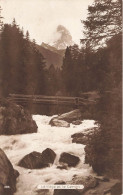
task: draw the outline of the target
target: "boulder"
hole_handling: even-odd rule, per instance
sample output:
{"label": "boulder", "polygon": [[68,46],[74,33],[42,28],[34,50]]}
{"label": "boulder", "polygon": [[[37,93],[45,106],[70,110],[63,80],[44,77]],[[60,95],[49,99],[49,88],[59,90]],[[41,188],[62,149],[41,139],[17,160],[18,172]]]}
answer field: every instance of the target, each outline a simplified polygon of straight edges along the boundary
{"label": "boulder", "polygon": [[23,107],[11,102],[7,101],[2,101],[0,105],[0,135],[13,135],[17,134],[32,133],[37,132],[37,126],[35,122],[32,118],[31,114],[25,109]]}
{"label": "boulder", "polygon": [[16,190],[16,178],[17,178],[19,174],[18,171],[14,170],[14,169],[11,163],[2,149],[0,149],[0,195],[13,195]]}
{"label": "boulder", "polygon": [[97,127],[93,127],[95,128],[85,129],[84,131],[77,133],[76,133],[72,135],[71,136],[72,139],[73,137],[72,142],[73,143],[75,143],[87,145],[89,140],[90,138],[91,140],[91,136],[96,132],[94,131],[98,131],[100,129]]}
{"label": "boulder", "polygon": [[18,175],[20,175],[18,171],[14,169],[14,174],[16,178],[20,176]]}
{"label": "boulder", "polygon": [[27,155],[22,159],[19,161],[18,166],[19,166],[30,169],[38,169],[47,167],[54,162],[56,155],[54,151],[48,148],[41,153],[34,151]]}
{"label": "boulder", "polygon": [[52,126],[61,127],[70,127],[70,124],[67,122],[63,120],[60,120],[56,118],[54,118],[52,119],[51,120],[49,124]]}
{"label": "boulder", "polygon": [[74,167],[78,164],[80,160],[79,157],[73,155],[65,152],[63,152],[60,157],[59,162],[62,164],[66,164],[70,167]]}
{"label": "boulder", "polygon": [[[82,115],[80,110],[79,109],[75,109],[77,110],[74,110],[70,112],[62,114],[57,117],[52,118],[50,122],[48,123],[52,126],[65,127],[70,127],[70,124],[68,124],[76,121],[82,118]],[[77,123],[78,125],[78,122]],[[79,123],[80,125],[80,122]]]}
{"label": "boulder", "polygon": [[76,120],[81,119],[82,115],[81,111],[78,109],[72,111],[71,112],[65,113],[59,116],[58,115],[58,119],[66,121],[70,123],[71,123]]}
{"label": "boulder", "polygon": [[42,153],[42,160],[46,162],[47,163],[53,164],[56,157],[56,153],[52,150],[49,148],[45,149]]}
{"label": "boulder", "polygon": [[87,145],[88,141],[88,137],[83,135],[83,132],[82,134],[80,133],[79,132],[78,137],[76,136],[77,137],[73,137],[72,142],[73,143],[81,144],[86,145]]}
{"label": "boulder", "polygon": [[29,154],[25,156],[19,161],[18,166],[19,166],[30,169],[36,169],[40,168],[47,167],[47,164],[43,163],[42,165],[42,154],[38,152],[34,151]]}
{"label": "boulder", "polygon": [[75,125],[79,125],[83,122],[80,120],[76,120],[71,123]]}
{"label": "boulder", "polygon": [[63,170],[61,169],[66,169],[66,171],[68,167],[65,165],[60,165],[58,166],[57,167],[57,168]]}
{"label": "boulder", "polygon": [[77,176],[73,177],[72,181],[69,182],[69,184],[79,185],[83,185],[85,187],[81,190],[79,191],[83,191],[81,192],[88,190],[86,189],[95,188],[98,184],[98,180],[94,177],[90,175],[90,176],[81,177]]}

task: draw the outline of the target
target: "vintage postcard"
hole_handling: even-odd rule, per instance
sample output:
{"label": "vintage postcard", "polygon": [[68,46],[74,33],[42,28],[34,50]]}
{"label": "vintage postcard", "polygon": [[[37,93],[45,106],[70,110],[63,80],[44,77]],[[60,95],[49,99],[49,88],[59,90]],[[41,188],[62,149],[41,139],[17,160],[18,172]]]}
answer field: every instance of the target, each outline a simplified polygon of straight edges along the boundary
{"label": "vintage postcard", "polygon": [[0,195],[122,195],[122,0],[0,0]]}

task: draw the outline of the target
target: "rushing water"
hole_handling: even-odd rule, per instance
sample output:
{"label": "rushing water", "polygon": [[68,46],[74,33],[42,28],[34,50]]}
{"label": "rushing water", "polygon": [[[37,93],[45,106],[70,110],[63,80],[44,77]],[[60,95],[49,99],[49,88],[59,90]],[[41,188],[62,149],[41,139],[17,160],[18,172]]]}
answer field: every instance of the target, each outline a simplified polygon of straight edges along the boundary
{"label": "rushing water", "polygon": [[[86,164],[84,164],[84,145],[80,144],[72,143],[71,135],[75,133],[83,130],[87,128],[94,127],[95,125],[93,120],[84,120],[81,125],[72,125],[68,128],[58,127],[52,127],[48,124],[52,117],[46,116],[37,115],[33,115],[33,118],[36,122],[38,126],[38,133],[19,135],[5,136],[1,136],[0,143],[1,148],[3,149],[12,163],[15,169],[19,171],[20,175],[17,180],[17,191],[14,195],[36,195],[37,186],[43,184],[53,184],[61,180],[67,181],[71,180],[73,175],[79,175],[83,176],[88,175],[92,172],[91,168]],[[17,163],[27,154],[33,151],[41,152],[47,148],[51,148],[57,155],[54,163],[51,167],[40,169],[35,169],[33,170],[27,169],[17,166]],[[70,168],[67,170],[61,170],[56,168],[59,164],[59,157],[62,152],[68,152],[77,156],[81,159],[80,163],[74,168]]]}

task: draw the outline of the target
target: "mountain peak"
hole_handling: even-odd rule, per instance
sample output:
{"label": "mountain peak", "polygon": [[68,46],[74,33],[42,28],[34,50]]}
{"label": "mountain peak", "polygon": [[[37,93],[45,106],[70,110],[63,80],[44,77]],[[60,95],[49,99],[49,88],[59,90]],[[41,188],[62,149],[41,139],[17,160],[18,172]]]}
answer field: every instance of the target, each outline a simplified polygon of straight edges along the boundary
{"label": "mountain peak", "polygon": [[58,25],[55,33],[56,34],[58,35],[56,40],[53,42],[51,46],[54,47],[59,50],[66,49],[66,47],[74,44],[73,39],[72,41],[72,37],[69,31],[68,30],[67,28],[62,25]]}

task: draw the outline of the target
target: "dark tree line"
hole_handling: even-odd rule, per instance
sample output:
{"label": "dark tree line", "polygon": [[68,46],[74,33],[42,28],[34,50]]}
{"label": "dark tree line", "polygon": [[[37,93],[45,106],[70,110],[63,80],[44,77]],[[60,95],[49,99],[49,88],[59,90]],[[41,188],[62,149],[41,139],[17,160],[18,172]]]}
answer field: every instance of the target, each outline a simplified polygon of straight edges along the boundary
{"label": "dark tree line", "polygon": [[[45,67],[45,60],[40,52],[36,49],[35,45],[36,45],[35,41],[30,41],[29,34],[28,31],[24,37],[23,31],[19,28],[14,19],[12,25],[7,25],[9,24],[2,25],[1,33],[0,46],[0,57],[1,91],[1,95],[6,96],[10,93],[31,94],[61,95],[74,96],[81,96],[82,92],[95,91],[99,91],[99,92],[108,90],[119,82],[121,77],[121,68],[116,68],[114,61],[114,56],[111,54],[115,48],[115,43],[112,48],[109,46],[112,41],[111,37],[120,41],[121,37],[120,32],[120,1],[118,0],[115,3],[114,9],[112,11],[112,6],[114,5],[114,1],[110,1],[110,7],[109,4],[109,0],[107,0],[105,7],[103,1],[95,1],[95,4],[88,7],[89,15],[84,23],[86,31],[86,38],[82,41],[82,45],[81,49],[76,45],[71,46],[66,49],[64,58],[63,63],[62,69],[55,69],[53,63],[48,70]],[[108,39],[104,39],[105,41],[105,46],[99,45],[101,46],[96,49],[95,44],[100,43],[100,38],[102,41],[102,34],[99,38],[95,36],[95,31],[97,36],[101,32],[106,35],[107,31],[107,26],[109,26],[115,16],[114,26],[115,24],[117,28],[114,27],[116,31],[111,30],[111,32],[108,32]],[[117,17],[115,15],[111,15],[114,11]],[[103,12],[102,13],[99,19],[99,13]],[[119,59],[118,64],[121,63]],[[108,6],[111,9],[107,9]],[[101,24],[103,19],[103,25]],[[114,77],[111,77],[113,73]],[[116,9],[118,13],[116,14]],[[117,48],[117,52],[119,51]]]}
{"label": "dark tree line", "polygon": [[29,94],[34,95],[32,94],[41,95],[52,95],[61,94],[61,87],[62,83],[61,78],[61,73],[60,69],[55,69],[53,64],[52,63],[50,67],[51,68],[47,69],[46,68],[45,60],[43,56],[36,47],[36,43],[35,40],[31,41],[30,38],[28,30],[25,36],[24,35],[23,30],[21,30],[14,19],[11,25],[9,24],[4,24],[3,26],[1,22],[0,43],[0,94],[2,97],[6,97],[10,94],[12,93],[17,94]]}
{"label": "dark tree line", "polygon": [[[67,95],[77,96],[81,96],[82,92],[91,91],[98,91],[100,95],[100,99],[96,107],[94,112],[91,114],[91,118],[97,120],[100,125],[100,131],[94,134],[85,148],[86,155],[85,158],[85,162],[90,164],[93,168],[98,174],[104,174],[108,175],[112,177],[117,177],[121,179],[122,175],[122,35],[121,31],[122,27],[121,10],[121,0],[105,0],[107,1],[99,0],[100,1],[95,0],[92,6],[89,6],[88,11],[88,15],[87,20],[83,22],[85,26],[85,38],[81,39],[82,47],[80,50],[77,45],[71,46],[66,49],[65,56],[63,62],[62,72],[63,86],[63,93]],[[90,110],[89,116],[90,118],[91,109]]]}
{"label": "dark tree line", "polygon": [[97,51],[98,52],[93,51],[88,48],[84,49],[84,48],[79,49],[77,45],[73,45],[75,46],[68,47],[66,50],[64,60],[63,59],[62,75],[64,86],[65,93],[69,95],[76,96],[81,96],[81,93],[89,91],[98,90],[100,91],[103,86],[102,82],[105,81],[106,78],[109,70],[109,66],[107,62],[108,58],[107,48],[102,48]]}
{"label": "dark tree line", "polygon": [[[88,16],[85,22],[84,20],[85,28],[85,39],[82,40],[82,43],[84,43],[86,48],[89,47],[93,51],[95,51],[95,55],[94,60],[91,61],[92,66],[95,66],[92,71],[98,79],[97,82],[98,88],[100,91],[100,100],[95,111],[95,118],[100,124],[100,131],[94,134],[85,148],[86,155],[85,158],[85,162],[90,164],[93,168],[98,174],[103,174],[108,175],[112,177],[122,178],[122,32],[121,34],[122,25],[121,12],[122,8],[121,4],[121,0],[105,0],[107,1],[99,0],[100,1],[95,0],[92,6],[89,6],[88,11]],[[119,194],[122,192],[117,192],[115,193]],[[96,64],[95,60],[98,62]]]}
{"label": "dark tree line", "polygon": [[30,41],[29,38],[29,33],[27,32],[25,38],[23,32],[16,24],[15,20],[14,19],[12,25],[6,24],[3,27],[0,36],[0,63],[1,93],[2,96],[6,96],[10,93],[31,94],[40,94],[45,92],[45,88],[44,81],[45,79],[44,60],[43,56],[39,53],[35,46],[35,44]]}
{"label": "dark tree line", "polygon": [[62,87],[62,81],[61,74],[61,70],[58,68],[55,69],[54,65],[52,63],[49,68],[45,71],[46,85],[46,95],[62,95],[61,89]]}
{"label": "dark tree line", "polygon": [[[98,51],[93,51],[89,49],[91,48],[82,49],[84,48],[80,49],[75,45],[75,46],[68,47],[66,50],[65,56],[63,61],[62,74],[63,81],[66,94],[76,96],[81,96],[81,93],[85,92],[90,91],[96,90],[100,92],[102,91],[111,90],[111,88],[118,85],[121,80],[121,34],[117,34],[119,35],[114,36],[111,40],[107,42],[107,46],[103,48],[99,48]],[[118,60],[117,65],[116,64],[115,60]],[[113,47],[109,45],[113,44]]]}
{"label": "dark tree line", "polygon": [[121,45],[122,39],[121,35],[122,27],[122,0],[95,0],[91,6],[88,6],[88,15],[86,20],[82,22],[84,26],[84,37],[85,38],[81,39],[82,47],[80,50],[76,45],[67,48],[63,62],[62,73],[65,92],[71,95],[81,95],[82,92],[97,90],[101,92],[108,90],[112,90],[112,88],[117,87],[121,79]]}
{"label": "dark tree line", "polygon": [[107,74],[102,81],[102,86],[100,96],[100,100],[97,105],[97,107],[95,110],[95,114],[91,116],[100,123],[100,131],[94,134],[94,135],[91,139],[88,144],[85,148],[86,153],[85,162],[90,164],[93,168],[98,174],[106,174],[110,176],[121,178],[122,170],[122,61],[122,55],[121,50],[122,52],[122,47],[121,42],[122,38],[121,34],[118,34],[113,37],[108,41],[106,51],[107,56],[107,60],[106,62],[109,66]]}

